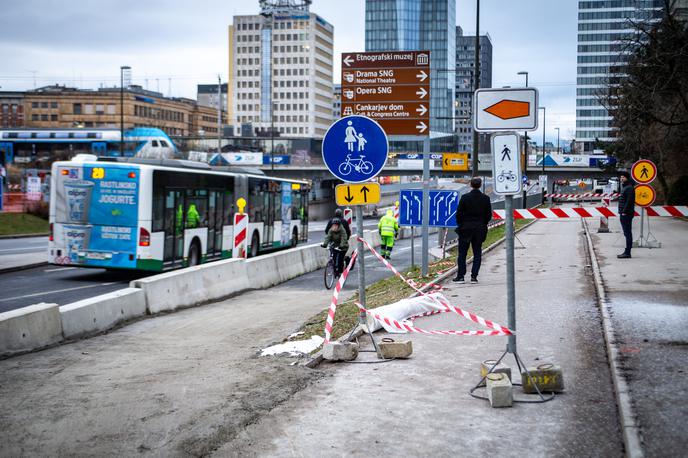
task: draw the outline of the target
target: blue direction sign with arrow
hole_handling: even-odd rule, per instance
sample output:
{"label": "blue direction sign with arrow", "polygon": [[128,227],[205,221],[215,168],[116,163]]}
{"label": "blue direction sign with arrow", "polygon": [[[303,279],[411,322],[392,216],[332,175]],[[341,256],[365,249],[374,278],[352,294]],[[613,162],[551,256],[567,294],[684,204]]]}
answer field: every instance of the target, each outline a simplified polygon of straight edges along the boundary
{"label": "blue direction sign with arrow", "polygon": [[[435,227],[456,227],[456,222],[455,217],[459,199],[459,192],[448,190],[429,190],[430,213],[429,218],[429,225]],[[399,200],[400,204],[399,223],[402,226],[422,226],[422,190],[401,190]]]}
{"label": "blue direction sign with arrow", "polygon": [[340,119],[331,125],[324,137],[322,148],[325,165],[333,175],[345,182],[354,183],[360,183],[370,180],[380,172],[386,163],[388,152],[388,144],[387,135],[377,122],[365,116],[349,116]]}

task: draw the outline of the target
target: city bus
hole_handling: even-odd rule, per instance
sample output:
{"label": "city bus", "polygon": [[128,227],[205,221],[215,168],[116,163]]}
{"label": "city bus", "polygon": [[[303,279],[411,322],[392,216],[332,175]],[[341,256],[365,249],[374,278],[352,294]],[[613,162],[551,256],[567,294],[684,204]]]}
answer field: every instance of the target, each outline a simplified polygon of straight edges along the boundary
{"label": "city bus", "polygon": [[54,162],[52,169],[52,198],[50,203],[48,260],[50,264],[89,267],[159,271],[196,265],[204,262],[232,257],[233,243],[233,223],[239,197],[247,202],[244,212],[249,216],[247,240],[248,256],[256,256],[262,252],[296,245],[307,240],[309,182],[268,177],[258,171],[233,171],[228,168],[213,168],[206,164],[174,159],[102,158],[92,155],[77,155],[72,161]]}

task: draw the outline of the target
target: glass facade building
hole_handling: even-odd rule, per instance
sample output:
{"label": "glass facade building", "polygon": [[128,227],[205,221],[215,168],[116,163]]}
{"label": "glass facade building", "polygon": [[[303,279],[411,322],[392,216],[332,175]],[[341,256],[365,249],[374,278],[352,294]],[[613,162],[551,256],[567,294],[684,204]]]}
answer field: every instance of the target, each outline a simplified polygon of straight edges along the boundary
{"label": "glass facade building", "polygon": [[[456,94],[456,100],[454,112],[456,119],[457,148],[459,152],[472,152],[473,146],[472,108],[474,80],[475,35],[464,35],[461,27],[456,26],[456,72],[455,76]],[[493,49],[490,35],[486,34],[479,37],[480,48],[479,63],[480,88],[492,88],[492,61]],[[483,152],[489,151],[488,135],[480,134],[481,150]]]}
{"label": "glass facade building", "polygon": [[430,126],[432,132],[450,134],[454,132],[453,108],[455,97],[455,82],[456,4],[455,0],[366,0],[365,43],[367,52],[421,50],[431,51],[431,73]]}
{"label": "glass facade building", "polygon": [[612,118],[599,99],[606,97],[609,84],[617,84],[624,76],[624,68],[627,62],[627,57],[631,49],[626,41],[635,33],[631,22],[651,21],[661,16],[663,0],[605,0],[603,1],[579,1],[578,6],[577,90],[576,107],[576,139],[583,147],[583,151],[590,152],[594,149],[596,141],[609,142],[615,140],[616,134],[611,125]]}

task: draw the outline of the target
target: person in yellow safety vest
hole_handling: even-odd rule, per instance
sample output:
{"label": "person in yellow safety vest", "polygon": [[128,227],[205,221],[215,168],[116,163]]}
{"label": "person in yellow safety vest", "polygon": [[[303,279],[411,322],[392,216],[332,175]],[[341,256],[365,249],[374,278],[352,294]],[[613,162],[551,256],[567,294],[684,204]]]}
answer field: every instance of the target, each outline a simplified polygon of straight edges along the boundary
{"label": "person in yellow safety vest", "polygon": [[398,222],[396,220],[393,215],[393,212],[390,208],[380,220],[378,224],[378,228],[381,239],[381,253],[384,258],[389,259],[394,245],[394,240],[397,235],[399,228]]}
{"label": "person in yellow safety vest", "polygon": [[[199,226],[200,222],[200,216],[196,208],[195,204],[190,204],[187,210],[187,220],[186,222],[187,228],[195,228]],[[176,224],[177,232],[181,232],[183,220],[182,222],[183,213],[182,206],[183,205],[179,205],[177,209],[176,216]]]}

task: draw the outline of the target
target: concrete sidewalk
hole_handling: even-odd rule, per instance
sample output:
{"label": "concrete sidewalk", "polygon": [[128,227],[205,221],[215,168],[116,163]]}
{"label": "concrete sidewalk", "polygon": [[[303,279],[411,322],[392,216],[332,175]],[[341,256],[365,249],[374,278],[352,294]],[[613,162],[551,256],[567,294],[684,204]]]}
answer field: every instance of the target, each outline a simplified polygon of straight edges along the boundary
{"label": "concrete sidewalk", "polygon": [[[688,391],[688,333],[685,328],[688,323],[688,270],[685,263],[688,258],[688,222],[671,218],[651,218],[650,225],[653,234],[663,245],[658,249],[641,248],[632,250],[632,259],[617,259],[616,255],[624,250],[624,239],[617,219],[610,219],[611,234],[594,234],[592,238],[604,281],[610,319],[613,329],[613,338],[619,353],[617,360],[622,376],[626,380],[640,433],[641,447],[647,456],[682,456],[688,446],[688,435],[685,430],[688,418],[685,402]],[[639,218],[634,218],[634,239],[639,237]],[[591,228],[597,228],[596,222],[590,223]]]}
{"label": "concrete sidewalk", "polygon": [[[480,380],[479,367],[481,361],[498,357],[505,348],[506,338],[411,335],[397,335],[392,337],[413,340],[414,352],[412,359],[373,364],[324,364],[319,367],[332,375],[301,391],[217,451],[217,455],[302,456],[468,456],[490,455],[511,456],[623,456],[623,446],[595,296],[589,276],[580,220],[549,220],[538,222],[518,235],[527,248],[516,250],[517,290],[517,325],[519,354],[529,367],[552,361],[563,367],[567,392],[544,404],[517,404],[511,409],[492,409],[487,402],[471,398],[467,392]],[[506,324],[505,251],[498,248],[485,257],[479,285],[447,284],[444,293],[454,303],[486,318]],[[416,320],[416,326],[426,329],[477,329],[474,325],[450,313]],[[372,353],[361,353],[358,361],[376,361]],[[509,355],[507,362],[516,374],[516,366]]]}

